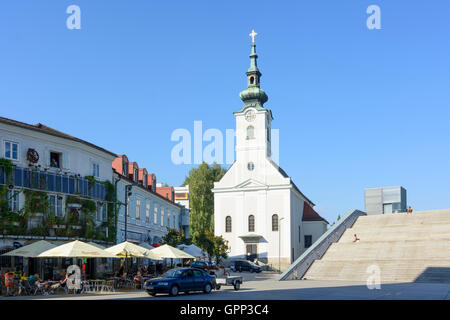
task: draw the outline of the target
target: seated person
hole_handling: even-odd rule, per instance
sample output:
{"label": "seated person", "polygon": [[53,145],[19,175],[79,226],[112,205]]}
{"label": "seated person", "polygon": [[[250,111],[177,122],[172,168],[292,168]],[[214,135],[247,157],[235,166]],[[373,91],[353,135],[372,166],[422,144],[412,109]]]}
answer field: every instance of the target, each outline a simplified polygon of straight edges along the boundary
{"label": "seated person", "polygon": [[140,271],[139,270],[137,274],[134,278],[134,281],[136,285],[136,287],[140,289],[142,285],[144,280],[142,276]]}
{"label": "seated person", "polygon": [[35,274],[36,281],[35,279],[34,284],[37,288],[41,289],[44,295],[48,295],[49,293],[49,283],[47,282],[42,281],[39,276],[39,274]]}
{"label": "seated person", "polygon": [[28,278],[28,280],[31,285],[33,285],[37,279],[37,277],[40,275],[36,274],[34,275],[30,275]]}
{"label": "seated person", "polygon": [[60,287],[62,287],[67,293],[67,287],[66,285],[69,278],[69,276],[66,272],[62,271],[60,275],[60,277],[59,281],[51,286],[52,289],[56,289]]}

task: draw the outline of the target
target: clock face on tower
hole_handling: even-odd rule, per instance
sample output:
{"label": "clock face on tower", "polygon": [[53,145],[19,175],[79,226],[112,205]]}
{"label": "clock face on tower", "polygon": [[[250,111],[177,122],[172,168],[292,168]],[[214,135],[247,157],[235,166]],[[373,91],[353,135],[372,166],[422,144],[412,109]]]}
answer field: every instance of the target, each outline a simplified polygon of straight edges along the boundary
{"label": "clock face on tower", "polygon": [[247,111],[245,115],[245,119],[249,122],[252,122],[255,118],[256,117],[255,112],[254,110],[251,110]]}

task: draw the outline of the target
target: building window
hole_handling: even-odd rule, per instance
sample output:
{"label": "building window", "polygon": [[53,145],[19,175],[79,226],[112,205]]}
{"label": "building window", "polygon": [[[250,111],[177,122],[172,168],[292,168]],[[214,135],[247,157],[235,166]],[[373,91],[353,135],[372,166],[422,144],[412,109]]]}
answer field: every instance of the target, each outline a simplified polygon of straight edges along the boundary
{"label": "building window", "polygon": [[140,199],[137,199],[136,202],[136,219],[140,219],[140,209],[141,203]]}
{"label": "building window", "polygon": [[105,203],[102,206],[102,221],[106,222],[107,220],[107,205],[109,204]]}
{"label": "building window", "polygon": [[149,223],[150,215],[150,203],[151,202],[147,201],[146,206],[146,223]]}
{"label": "building window", "polygon": [[248,231],[250,232],[254,232],[255,230],[255,219],[254,215],[250,215],[248,218]]}
{"label": "building window", "polygon": [[161,226],[164,226],[164,208],[161,208]]}
{"label": "building window", "polygon": [[58,216],[63,216],[63,196],[49,195],[49,203],[50,213],[55,215]]}
{"label": "building window", "polygon": [[155,226],[157,224],[157,220],[158,210],[156,203],[154,206],[154,222]]}
{"label": "building window", "polygon": [[305,244],[305,248],[309,248],[312,244],[312,236],[310,235],[306,235],[304,236]]}
{"label": "building window", "polygon": [[127,176],[128,168],[128,163],[125,161],[123,161],[122,170],[123,172],[121,173],[125,176]]}
{"label": "building window", "polygon": [[146,187],[147,187],[147,177],[144,173],[143,175],[143,186]]}
{"label": "building window", "polygon": [[248,126],[247,129],[247,140],[253,139],[255,138],[254,135],[254,127],[252,126]]}
{"label": "building window", "polygon": [[279,231],[279,221],[278,216],[279,215],[275,214],[273,215],[272,216],[272,231]]}
{"label": "building window", "polygon": [[138,169],[134,169],[134,181],[137,182],[138,182]]}
{"label": "building window", "polygon": [[255,166],[253,162],[249,162],[247,166],[248,166],[248,170],[251,171],[253,171]]}
{"label": "building window", "polygon": [[50,152],[50,166],[56,168],[61,168],[61,166],[62,154],[60,153],[54,152]]}
{"label": "building window", "polygon": [[100,176],[99,173],[99,164],[95,163],[93,163],[93,175],[94,177],[98,177]]}
{"label": "building window", "polygon": [[97,203],[96,220],[98,221],[102,221],[102,210],[103,204],[101,202],[97,202]]}
{"label": "building window", "polygon": [[8,193],[7,198],[8,196],[8,205],[9,209],[11,212],[15,212],[19,211],[19,193],[14,190],[10,190]]}
{"label": "building window", "polygon": [[4,157],[7,159],[14,160],[18,160],[19,157],[18,153],[19,147],[18,143],[13,142],[9,141],[5,141],[4,146],[5,144],[5,148]]}
{"label": "building window", "polygon": [[167,227],[170,228],[172,227],[171,222],[171,216],[170,212],[168,212],[167,219]]}
{"label": "building window", "polygon": [[232,218],[229,216],[226,217],[225,226],[226,224],[225,232],[230,233],[228,232],[232,232]]}

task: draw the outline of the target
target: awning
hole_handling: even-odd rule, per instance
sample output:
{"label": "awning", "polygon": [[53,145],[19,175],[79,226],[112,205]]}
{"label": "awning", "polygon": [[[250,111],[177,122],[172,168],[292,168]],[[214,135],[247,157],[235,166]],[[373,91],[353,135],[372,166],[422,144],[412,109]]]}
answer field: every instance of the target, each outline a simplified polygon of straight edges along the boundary
{"label": "awning", "polygon": [[245,234],[238,237],[245,241],[259,241],[264,236],[254,233],[249,233]]}

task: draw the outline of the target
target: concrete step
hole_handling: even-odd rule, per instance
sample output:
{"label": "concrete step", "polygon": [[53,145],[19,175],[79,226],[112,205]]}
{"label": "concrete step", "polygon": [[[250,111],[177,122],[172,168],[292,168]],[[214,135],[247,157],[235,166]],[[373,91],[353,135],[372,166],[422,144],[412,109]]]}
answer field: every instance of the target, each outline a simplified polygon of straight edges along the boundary
{"label": "concrete step", "polygon": [[368,268],[372,266],[377,266],[380,271],[380,282],[411,282],[418,281],[423,282],[429,279],[435,280],[439,278],[444,282],[450,279],[450,259],[444,260],[439,260],[408,260],[398,261],[376,260],[354,261],[327,261],[319,260],[314,263],[305,275],[305,278],[315,280],[336,280],[359,281],[367,281],[370,275]]}
{"label": "concrete step", "polygon": [[[368,266],[377,266],[380,271],[381,282],[441,282],[450,283],[450,210],[435,210],[433,211],[415,212],[411,214],[396,214],[369,216],[360,217],[352,227],[345,231],[340,240],[336,243],[331,245],[321,260],[316,260],[307,272],[304,277],[308,279],[325,280],[335,280],[366,281],[370,275],[367,271]],[[354,233],[360,238],[359,242],[353,243],[353,237]]]}

